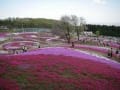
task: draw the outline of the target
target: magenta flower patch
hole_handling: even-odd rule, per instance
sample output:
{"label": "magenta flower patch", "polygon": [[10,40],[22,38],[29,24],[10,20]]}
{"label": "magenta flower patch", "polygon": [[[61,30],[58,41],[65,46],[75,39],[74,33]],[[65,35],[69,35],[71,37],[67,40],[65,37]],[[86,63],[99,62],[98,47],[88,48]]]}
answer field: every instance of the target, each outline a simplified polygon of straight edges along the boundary
{"label": "magenta flower patch", "polygon": [[82,90],[80,89],[87,90],[119,90],[120,88],[120,64],[107,60],[92,56],[89,55],[81,52],[75,51],[74,49],[58,47],[58,48],[53,47],[55,48],[45,48],[32,51],[21,54],[15,55],[4,55],[0,56],[0,77],[1,75],[0,82],[0,88],[4,90],[54,90]]}

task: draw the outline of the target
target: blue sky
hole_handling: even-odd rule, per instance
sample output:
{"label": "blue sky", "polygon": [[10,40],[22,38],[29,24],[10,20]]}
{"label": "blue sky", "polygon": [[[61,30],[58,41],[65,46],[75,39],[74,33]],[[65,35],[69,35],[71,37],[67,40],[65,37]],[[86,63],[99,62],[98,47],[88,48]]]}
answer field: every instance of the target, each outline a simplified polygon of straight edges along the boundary
{"label": "blue sky", "polygon": [[15,17],[24,17],[41,18],[59,19],[63,15],[72,15],[74,14],[78,16],[78,17],[82,17],[81,16],[85,18],[87,23],[96,24],[105,24],[120,25],[120,0],[0,0],[0,18]]}

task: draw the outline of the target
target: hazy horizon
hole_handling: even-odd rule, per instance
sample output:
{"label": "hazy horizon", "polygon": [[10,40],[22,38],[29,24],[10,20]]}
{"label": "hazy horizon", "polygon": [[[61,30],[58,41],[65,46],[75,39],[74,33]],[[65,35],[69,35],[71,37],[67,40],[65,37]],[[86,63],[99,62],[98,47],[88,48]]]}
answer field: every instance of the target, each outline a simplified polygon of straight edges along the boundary
{"label": "hazy horizon", "polygon": [[40,18],[55,19],[59,20],[62,15],[75,15],[79,17],[83,17],[85,18],[87,23],[89,24],[93,24],[110,25],[115,25],[120,26],[120,14],[119,10],[120,6],[120,0],[43,0],[45,1],[41,0],[0,0],[0,19],[4,19],[9,17],[13,17],[26,18],[26,17],[31,18]]}

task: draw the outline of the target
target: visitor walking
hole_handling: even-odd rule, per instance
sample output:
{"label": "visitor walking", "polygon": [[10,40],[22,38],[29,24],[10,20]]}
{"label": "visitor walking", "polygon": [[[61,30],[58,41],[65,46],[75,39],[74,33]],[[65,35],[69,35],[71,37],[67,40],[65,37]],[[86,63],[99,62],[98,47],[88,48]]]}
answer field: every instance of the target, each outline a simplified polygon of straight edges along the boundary
{"label": "visitor walking", "polygon": [[25,46],[22,47],[23,52],[27,52],[27,47]]}
{"label": "visitor walking", "polygon": [[110,59],[113,55],[112,50],[112,47],[109,51],[108,49],[108,56]]}
{"label": "visitor walking", "polygon": [[111,54],[109,49],[107,54],[110,59],[111,55]]}
{"label": "visitor walking", "polygon": [[39,43],[38,48],[40,48],[40,44]]}
{"label": "visitor walking", "polygon": [[25,46],[22,47],[23,52],[24,52],[24,48]]}
{"label": "visitor walking", "polygon": [[115,54],[119,54],[119,50],[117,48]]}
{"label": "visitor walking", "polygon": [[24,52],[27,52],[27,47],[25,47],[24,50]]}
{"label": "visitor walking", "polygon": [[120,53],[119,49],[120,48],[116,49],[115,53],[118,59],[120,59]]}
{"label": "visitor walking", "polygon": [[18,54],[18,51],[16,50],[15,54]]}
{"label": "visitor walking", "polygon": [[113,55],[112,49],[111,47],[110,56],[111,58]]}
{"label": "visitor walking", "polygon": [[14,48],[13,50],[13,54],[15,54],[16,50]]}
{"label": "visitor walking", "polygon": [[72,48],[74,48],[75,44],[74,46],[74,42],[72,42]]}
{"label": "visitor walking", "polygon": [[103,45],[105,48],[105,43],[103,41]]}

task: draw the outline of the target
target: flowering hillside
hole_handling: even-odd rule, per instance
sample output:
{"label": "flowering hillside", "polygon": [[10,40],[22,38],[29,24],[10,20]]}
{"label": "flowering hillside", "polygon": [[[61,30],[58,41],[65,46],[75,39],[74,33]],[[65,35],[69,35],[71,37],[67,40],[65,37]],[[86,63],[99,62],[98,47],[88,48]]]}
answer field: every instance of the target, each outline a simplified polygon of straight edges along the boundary
{"label": "flowering hillside", "polygon": [[110,63],[100,62],[98,61],[103,59],[95,57],[93,61],[93,56],[90,57],[90,56],[81,52],[78,52],[71,49],[65,48],[44,48],[46,49],[41,49],[21,54],[15,55],[0,56],[0,89],[5,90],[120,90],[120,64],[116,62],[117,63],[113,62],[114,66],[111,64],[112,62],[108,61]]}

